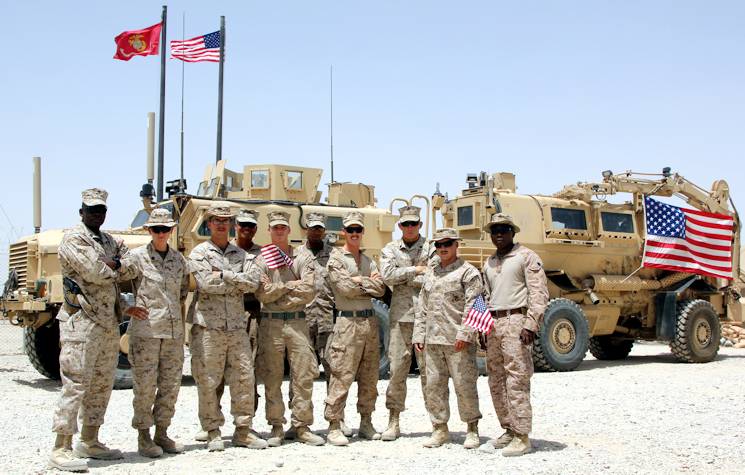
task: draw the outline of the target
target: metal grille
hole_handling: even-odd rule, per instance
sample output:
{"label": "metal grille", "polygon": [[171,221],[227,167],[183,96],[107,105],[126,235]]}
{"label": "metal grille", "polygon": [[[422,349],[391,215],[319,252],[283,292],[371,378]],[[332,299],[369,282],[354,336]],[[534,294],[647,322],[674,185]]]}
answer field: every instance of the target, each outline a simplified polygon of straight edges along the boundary
{"label": "metal grille", "polygon": [[28,286],[27,277],[28,253],[28,246],[26,241],[15,243],[10,245],[9,262],[8,270],[15,268],[18,276],[20,288]]}

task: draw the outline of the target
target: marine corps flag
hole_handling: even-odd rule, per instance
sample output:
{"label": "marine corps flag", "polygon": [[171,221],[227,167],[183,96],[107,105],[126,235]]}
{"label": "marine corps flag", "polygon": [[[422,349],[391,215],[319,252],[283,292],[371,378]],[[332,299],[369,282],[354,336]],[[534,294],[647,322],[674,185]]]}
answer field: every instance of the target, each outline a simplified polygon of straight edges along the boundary
{"label": "marine corps flag", "polygon": [[158,55],[162,22],[144,29],[129,31],[124,31],[115,38],[116,48],[114,59],[128,61],[134,56]]}

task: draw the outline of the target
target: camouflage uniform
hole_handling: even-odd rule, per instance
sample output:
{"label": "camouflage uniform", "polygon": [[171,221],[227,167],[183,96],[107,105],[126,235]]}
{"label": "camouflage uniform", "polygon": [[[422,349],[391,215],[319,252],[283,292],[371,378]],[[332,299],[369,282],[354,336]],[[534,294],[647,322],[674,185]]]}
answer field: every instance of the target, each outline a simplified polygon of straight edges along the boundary
{"label": "camouflage uniform", "polygon": [[164,259],[151,243],[134,250],[128,254],[126,261],[137,269],[138,275],[135,281],[136,306],[148,309],[148,316],[146,320],[131,319],[128,329],[130,349],[129,358],[133,371],[133,399],[134,415],[131,425],[136,429],[147,429],[154,424],[160,427],[168,427],[173,416],[180,387],[184,358],[184,332],[181,307],[189,291],[189,277],[186,259],[176,250],[169,247]]}
{"label": "camouflage uniform", "polygon": [[[448,377],[452,378],[457,398],[460,417],[463,422],[472,423],[481,418],[478,402],[477,383],[478,373],[475,354],[478,340],[476,331],[463,324],[462,319],[466,317],[474,302],[483,290],[479,271],[461,258],[457,258],[454,262],[445,267],[438,265],[427,274],[419,298],[419,310],[415,318],[413,342],[424,345],[424,354],[427,377],[425,404],[434,425],[447,423],[450,415],[449,402]],[[454,346],[457,340],[472,343],[462,350],[456,353]]]}
{"label": "camouflage uniform", "polygon": [[[100,259],[121,257],[128,252],[127,246],[102,230],[98,236],[84,225],[80,224],[65,233],[58,249],[62,275],[70,278],[78,284],[82,292],[76,299],[81,308],[77,310],[67,304],[63,305],[56,318],[60,321],[60,368],[62,387],[59,404],[53,419],[53,432],[64,435],[72,435],[78,431],[77,422],[79,416],[83,425],[97,427],[102,425],[113,385],[119,350],[119,323],[123,308],[117,282],[132,277],[131,270],[123,265],[117,270],[112,270]],[[93,206],[106,202],[89,204],[84,193],[84,205]],[[105,197],[104,190],[96,190],[101,194]]]}
{"label": "camouflage uniform", "polygon": [[493,314],[498,310],[502,314],[495,318],[494,328],[487,337],[487,368],[489,375],[489,384],[493,403],[502,427],[519,435],[528,436],[532,427],[532,410],[530,402],[530,380],[533,373],[532,346],[523,344],[519,337],[523,328],[536,333],[539,329],[548,299],[547,283],[541,260],[536,253],[515,242],[512,249],[504,256],[494,254],[485,261],[482,270],[487,296],[487,304]]}
{"label": "camouflage uniform", "polygon": [[[374,261],[361,252],[359,265],[352,254],[343,248],[334,248],[328,261],[328,272],[338,312],[338,317],[331,337],[328,343],[327,359],[331,370],[331,376],[326,400],[325,419],[331,422],[344,420],[344,410],[349,389],[352,383],[357,379],[358,387],[358,398],[357,409],[361,415],[368,416],[373,412],[377,396],[377,386],[379,366],[379,345],[378,322],[372,307],[371,297],[381,297],[385,292],[385,285],[381,278],[371,278],[370,274],[378,272]],[[362,276],[362,281],[359,285],[350,279],[356,276]]]}
{"label": "camouflage uniform", "polygon": [[[216,393],[218,387],[224,380],[230,386],[231,400],[231,410],[236,428],[250,427],[254,413],[254,371],[249,338],[247,331],[248,323],[244,309],[243,294],[257,290],[257,282],[250,277],[249,272],[253,262],[252,256],[233,244],[228,244],[224,251],[210,241],[197,245],[190,254],[191,265],[197,284],[197,301],[194,313],[190,314],[192,370],[198,388],[200,421],[204,431],[218,430],[224,420]],[[221,271],[219,277],[213,269]]]}
{"label": "camouflage uniform", "polygon": [[[415,309],[424,276],[416,274],[415,267],[427,265],[433,249],[425,237],[420,236],[416,242],[409,247],[402,239],[391,241],[383,248],[380,260],[381,274],[386,285],[392,289],[392,296],[389,315],[389,334],[388,357],[390,364],[390,377],[386,395],[386,406],[389,410],[399,412],[404,411],[407,390],[406,381],[410,368],[413,349],[412,342]],[[415,352],[423,394],[426,384],[425,359]]]}
{"label": "camouflage uniform", "polygon": [[296,428],[310,426],[313,422],[313,410],[312,399],[313,381],[318,375],[318,364],[310,342],[304,311],[306,305],[312,300],[315,293],[313,263],[310,256],[296,254],[291,247],[289,257],[293,260],[291,268],[286,265],[270,270],[263,255],[256,258],[253,271],[258,281],[264,274],[272,281],[268,284],[261,284],[256,293],[257,298],[262,304],[262,317],[259,327],[257,363],[257,373],[264,384],[265,392],[266,416],[269,424],[273,426],[282,426],[286,420],[284,416],[285,408],[281,393],[281,386],[284,375],[284,359],[286,351],[290,366],[290,378],[293,395],[291,402],[292,426]]}

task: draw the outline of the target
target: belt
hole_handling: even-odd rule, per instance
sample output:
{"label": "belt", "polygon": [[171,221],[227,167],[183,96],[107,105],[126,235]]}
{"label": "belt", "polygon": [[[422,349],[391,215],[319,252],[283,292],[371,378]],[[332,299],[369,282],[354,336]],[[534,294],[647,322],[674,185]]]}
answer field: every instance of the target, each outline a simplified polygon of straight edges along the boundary
{"label": "belt", "polygon": [[365,309],[367,310],[355,311],[339,311],[339,316],[348,317],[369,317],[374,315],[375,314],[373,309]]}
{"label": "belt", "polygon": [[300,311],[298,312],[261,312],[261,316],[264,318],[277,319],[281,320],[304,319],[305,317],[305,311]]}
{"label": "belt", "polygon": [[527,308],[524,307],[520,308],[511,309],[503,310],[490,310],[491,315],[495,318],[500,318],[507,317],[513,314],[524,314],[527,312]]}

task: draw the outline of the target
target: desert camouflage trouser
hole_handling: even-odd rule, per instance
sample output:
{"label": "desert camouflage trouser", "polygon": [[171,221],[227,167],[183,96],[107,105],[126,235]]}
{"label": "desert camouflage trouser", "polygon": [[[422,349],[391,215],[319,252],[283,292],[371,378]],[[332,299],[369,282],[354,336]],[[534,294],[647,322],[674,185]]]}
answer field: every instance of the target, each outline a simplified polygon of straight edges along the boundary
{"label": "desert camouflage trouser", "polygon": [[75,315],[64,322],[60,322],[61,351],[59,360],[62,383],[62,388],[58,407],[53,418],[53,431],[59,434],[70,435],[75,434],[78,430],[77,422],[79,414],[82,424],[86,426],[102,426],[112,390],[119,352],[119,328],[107,329],[95,323],[80,312]]}
{"label": "desert camouflage trouser", "polygon": [[248,333],[244,330],[226,331],[206,328],[193,324],[191,332],[192,373],[197,384],[199,403],[199,419],[204,431],[217,430],[225,421],[221,410],[217,393],[218,388],[224,381],[230,387],[231,405],[231,412],[236,427],[250,427],[254,414],[254,371]]}
{"label": "desert camouflage trouser", "polygon": [[420,381],[424,395],[427,378],[425,368],[425,360],[421,353],[414,351],[412,344],[413,322],[397,322],[390,325],[388,352],[388,357],[390,364],[390,377],[386,393],[386,409],[399,412],[405,410],[405,403],[407,392],[407,379],[411,365],[412,353],[414,353],[420,372]]}
{"label": "desert camouflage trouser", "polygon": [[317,323],[312,322],[308,322],[308,327],[310,340],[313,347],[320,360],[320,362],[324,370],[324,377],[328,389],[328,385],[331,371],[326,356],[326,348],[331,332],[318,332],[319,327]]}
{"label": "desert camouflage trouser", "polygon": [[257,374],[264,384],[265,404],[267,421],[271,426],[284,424],[286,420],[284,416],[285,408],[281,392],[281,386],[284,376],[284,360],[286,351],[290,367],[290,383],[293,396],[290,402],[292,427],[310,426],[313,422],[313,409],[312,398],[313,382],[319,374],[317,361],[309,339],[307,323],[304,319],[283,320],[262,316],[259,328],[259,347],[257,355]]}
{"label": "desert camouflage trouser", "polygon": [[180,388],[181,382],[184,358],[183,339],[165,339],[130,336],[129,343],[129,360],[132,367],[133,379],[133,404],[134,414],[131,425],[136,429],[147,429],[154,425],[161,427],[169,427],[175,411],[175,406]]}
{"label": "desert camouflage trouser", "polygon": [[329,421],[337,421],[344,420],[344,410],[349,390],[353,382],[357,379],[358,389],[357,410],[361,415],[369,415],[373,412],[378,393],[377,388],[380,354],[377,316],[370,317],[338,317],[334,329],[328,343],[327,359],[331,370],[331,376],[327,396],[325,400],[325,419]]}
{"label": "desert camouflage trouser", "polygon": [[478,371],[476,363],[476,349],[473,343],[457,353],[452,345],[440,345],[426,344],[424,351],[424,355],[427,377],[425,404],[433,424],[446,424],[450,416],[449,390],[448,381],[452,378],[457,399],[459,414],[462,421],[468,423],[474,422],[482,417],[479,408],[477,385]]}
{"label": "desert camouflage trouser", "polygon": [[487,339],[487,369],[489,377],[489,385],[494,407],[499,419],[502,428],[511,430],[517,434],[526,435],[530,433],[532,428],[532,410],[530,400],[530,380],[533,373],[532,344],[526,345],[521,342],[519,337],[525,317],[518,314],[514,314],[507,317],[497,318],[493,328]]}

